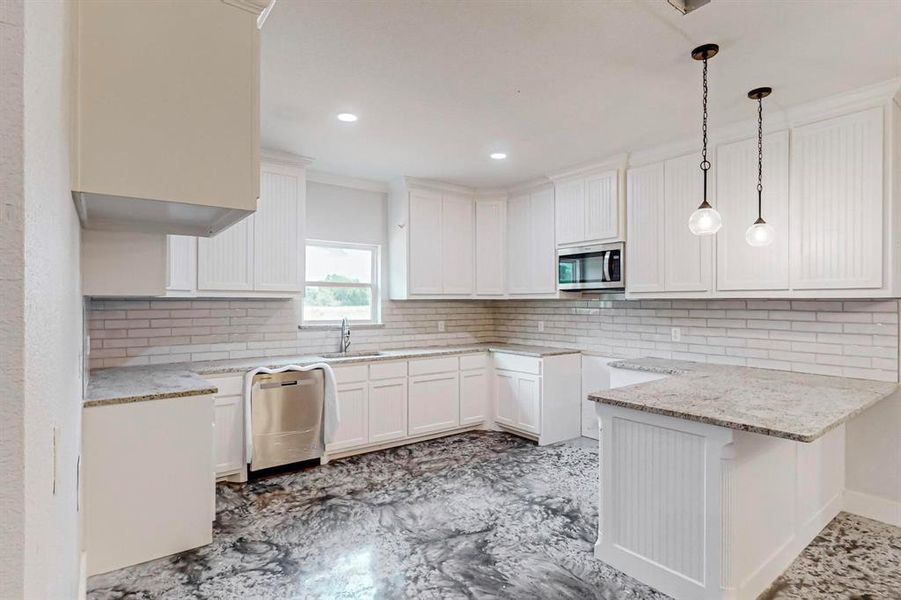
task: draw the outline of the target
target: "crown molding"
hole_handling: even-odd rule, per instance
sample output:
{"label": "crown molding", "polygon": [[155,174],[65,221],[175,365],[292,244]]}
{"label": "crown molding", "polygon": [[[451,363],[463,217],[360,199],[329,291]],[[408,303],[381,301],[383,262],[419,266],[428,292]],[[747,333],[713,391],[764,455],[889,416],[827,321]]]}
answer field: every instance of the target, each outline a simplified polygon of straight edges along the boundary
{"label": "crown molding", "polygon": [[541,188],[552,185],[552,181],[543,175],[542,177],[535,178],[510,187],[507,190],[508,195],[518,194],[535,191]]}
{"label": "crown molding", "polygon": [[313,158],[281,151],[268,149],[261,149],[260,154],[261,161],[278,164],[283,166],[303,168],[307,165],[313,162]]}
{"label": "crown molding", "polygon": [[629,157],[628,153],[625,152],[614,155],[602,160],[583,163],[548,175],[547,177],[552,181],[556,182],[562,180],[590,175],[617,169],[625,168]]}
{"label": "crown molding", "polygon": [[410,177],[402,177],[399,182],[408,189],[419,189],[444,192],[470,196],[475,194],[476,190],[472,188],[452,183],[429,179]]}
{"label": "crown molding", "polygon": [[386,194],[389,190],[389,186],[387,182],[378,181],[361,178],[346,176],[308,169],[306,173],[306,181],[316,183],[365,191]]}

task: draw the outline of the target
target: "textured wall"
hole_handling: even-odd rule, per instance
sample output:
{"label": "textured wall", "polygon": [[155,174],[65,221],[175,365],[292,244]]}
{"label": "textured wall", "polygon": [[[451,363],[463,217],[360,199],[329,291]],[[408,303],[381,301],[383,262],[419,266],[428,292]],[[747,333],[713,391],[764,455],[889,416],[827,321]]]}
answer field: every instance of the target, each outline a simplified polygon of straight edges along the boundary
{"label": "textured wall", "polygon": [[[24,108],[25,276],[25,527],[25,598],[75,598],[78,592],[80,544],[77,504],[77,461],[80,447],[82,372],[80,368],[83,318],[79,282],[79,225],[70,190],[71,29],[73,22],[73,3],[61,0],[25,3]],[[54,428],[58,430],[56,461],[56,485],[53,489],[54,460],[51,441]]]}
{"label": "textured wall", "polygon": [[23,16],[24,10],[22,0],[1,0],[0,5],[0,258],[0,380],[0,473],[3,483],[0,490],[0,598],[18,598],[23,596],[25,531],[24,523],[24,216],[22,164],[23,158],[23,80],[22,76],[24,43]]}

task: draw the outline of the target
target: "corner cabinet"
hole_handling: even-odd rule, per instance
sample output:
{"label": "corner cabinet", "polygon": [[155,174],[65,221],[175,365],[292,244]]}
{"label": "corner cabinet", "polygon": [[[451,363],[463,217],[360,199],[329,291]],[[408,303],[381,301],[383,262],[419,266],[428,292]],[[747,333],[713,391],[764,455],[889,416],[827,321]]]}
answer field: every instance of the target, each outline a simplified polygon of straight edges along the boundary
{"label": "corner cabinet", "polygon": [[426,298],[470,298],[474,291],[475,230],[474,199],[467,189],[454,186],[430,186],[408,178],[392,187],[389,197],[389,291],[391,299]]}
{"label": "corner cabinet", "polygon": [[82,234],[82,293],[87,296],[148,297],[292,297],[302,293],[304,280],[305,199],[306,195],[305,165],[310,161],[302,157],[266,152],[260,172],[262,194],[257,212],[210,238],[198,238],[191,236],[85,230]]}
{"label": "corner cabinet", "polygon": [[507,201],[505,196],[501,197],[493,197],[477,198],[475,205],[475,296],[480,297],[502,297],[506,292],[506,215]]}

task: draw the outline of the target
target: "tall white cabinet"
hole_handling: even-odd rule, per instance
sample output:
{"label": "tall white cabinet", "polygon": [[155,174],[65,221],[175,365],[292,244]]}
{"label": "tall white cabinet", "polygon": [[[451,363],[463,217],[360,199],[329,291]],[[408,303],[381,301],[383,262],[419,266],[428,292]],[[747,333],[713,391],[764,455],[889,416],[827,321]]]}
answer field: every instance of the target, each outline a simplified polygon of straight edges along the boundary
{"label": "tall white cabinet", "polygon": [[[664,168],[664,289],[675,292],[707,292],[711,286],[711,254],[713,239],[709,236],[695,236],[688,227],[688,219],[703,199],[703,183],[698,163],[698,152],[665,161]],[[714,182],[715,172],[711,169],[708,185],[708,198],[712,204],[716,204]]]}
{"label": "tall white cabinet", "polygon": [[549,184],[534,189],[512,194],[508,199],[507,212],[507,291],[510,296],[553,296],[557,290],[554,189]]}
{"label": "tall white cabinet", "polygon": [[475,200],[475,294],[479,297],[502,297],[506,292],[507,201],[505,195],[480,197]]}
{"label": "tall white cabinet", "polygon": [[555,181],[556,235],[556,242],[558,246],[617,241],[623,240],[622,219],[622,199],[620,193],[618,169],[604,169],[599,171],[564,177]]}
{"label": "tall white cabinet", "polygon": [[662,162],[629,170],[627,177],[628,202],[626,257],[626,287],[629,292],[659,292],[664,290],[664,265],[665,259],[664,242],[664,166]]}

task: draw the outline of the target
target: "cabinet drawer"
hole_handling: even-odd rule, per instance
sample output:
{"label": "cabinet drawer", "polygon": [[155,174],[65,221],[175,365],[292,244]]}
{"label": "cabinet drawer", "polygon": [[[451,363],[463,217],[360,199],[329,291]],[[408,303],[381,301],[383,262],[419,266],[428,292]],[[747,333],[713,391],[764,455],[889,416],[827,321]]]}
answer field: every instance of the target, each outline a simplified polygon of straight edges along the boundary
{"label": "cabinet drawer", "polygon": [[367,380],[368,372],[368,366],[364,364],[365,365],[359,365],[339,367],[333,368],[337,384],[363,382]]}
{"label": "cabinet drawer", "polygon": [[488,367],[488,357],[487,353],[478,353],[480,354],[466,355],[459,357],[460,363],[460,370],[467,370],[482,369]]}
{"label": "cabinet drawer", "polygon": [[494,364],[497,369],[539,375],[541,374],[541,358],[518,355],[501,353],[494,353]]}
{"label": "cabinet drawer", "polygon": [[374,363],[369,366],[369,376],[370,380],[379,380],[395,378],[406,377],[407,373],[407,365],[406,361],[395,362]]}
{"label": "cabinet drawer", "polygon": [[230,375],[228,376],[213,376],[203,377],[209,382],[217,387],[219,391],[214,395],[218,397],[233,396],[238,395],[243,396],[244,392],[244,375]]}
{"label": "cabinet drawer", "polygon": [[439,358],[414,360],[409,362],[409,372],[410,376],[458,371],[459,362],[457,357],[443,357]]}

